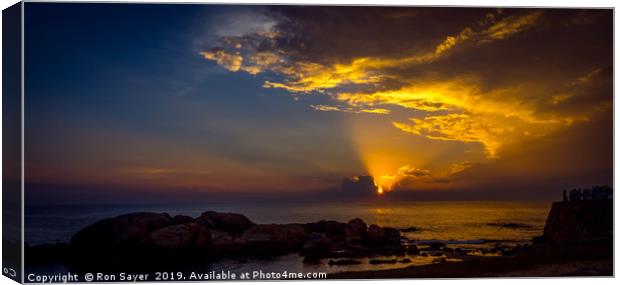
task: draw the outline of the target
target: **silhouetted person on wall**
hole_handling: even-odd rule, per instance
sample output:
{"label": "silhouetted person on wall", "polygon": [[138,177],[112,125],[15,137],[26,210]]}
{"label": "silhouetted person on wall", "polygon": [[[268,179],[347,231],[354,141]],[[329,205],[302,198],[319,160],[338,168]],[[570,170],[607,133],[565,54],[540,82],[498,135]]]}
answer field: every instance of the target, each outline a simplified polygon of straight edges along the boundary
{"label": "silhouetted person on wall", "polygon": [[592,190],[590,189],[584,189],[582,192],[582,200],[591,200],[592,198]]}
{"label": "silhouetted person on wall", "polygon": [[572,189],[571,191],[570,189],[569,197],[569,201],[576,201],[577,199],[577,189]]}
{"label": "silhouetted person on wall", "polygon": [[592,189],[592,199],[599,200],[608,199],[612,199],[613,195],[612,188],[608,186],[594,186]]}
{"label": "silhouetted person on wall", "polygon": [[[598,200],[613,199],[613,189],[608,186],[592,186],[592,189],[582,189],[580,188],[576,189],[572,189],[568,191],[567,190],[563,190],[563,202],[571,201],[594,200]],[[569,196],[567,198],[567,191]]]}

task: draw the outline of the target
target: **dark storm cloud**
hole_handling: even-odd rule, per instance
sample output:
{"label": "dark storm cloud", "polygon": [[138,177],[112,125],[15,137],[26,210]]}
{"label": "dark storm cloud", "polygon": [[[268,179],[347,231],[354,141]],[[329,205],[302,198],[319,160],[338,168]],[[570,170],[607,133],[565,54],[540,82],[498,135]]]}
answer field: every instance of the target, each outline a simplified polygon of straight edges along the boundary
{"label": "dark storm cloud", "polygon": [[381,57],[398,57],[405,56],[412,52],[429,47],[429,43],[438,44],[447,34],[458,34],[466,25],[484,18],[486,14],[496,12],[496,9],[445,9],[425,8],[405,9],[398,7],[277,7],[273,10],[288,20],[277,26],[278,31],[283,35],[278,45],[296,60],[319,62],[330,64],[336,62],[348,62],[355,58],[372,56]]}

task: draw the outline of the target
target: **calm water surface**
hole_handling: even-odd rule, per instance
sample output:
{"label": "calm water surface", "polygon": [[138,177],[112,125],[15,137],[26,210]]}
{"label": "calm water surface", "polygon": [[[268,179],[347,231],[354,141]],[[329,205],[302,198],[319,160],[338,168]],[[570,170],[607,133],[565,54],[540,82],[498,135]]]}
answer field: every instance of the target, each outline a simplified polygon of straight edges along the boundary
{"label": "calm water surface", "polygon": [[28,207],[26,214],[26,240],[30,245],[54,242],[67,242],[75,232],[101,219],[137,211],[166,212],[172,215],[181,214],[197,217],[203,212],[209,210],[242,213],[257,223],[274,223],[311,222],[330,219],[345,222],[358,216],[368,223],[399,228],[417,227],[420,231],[405,234],[411,239],[422,240],[466,241],[529,241],[532,237],[541,234],[551,203],[545,202],[400,202],[396,203],[319,203],[301,204],[297,203],[263,204],[160,205],[71,206],[38,206]]}

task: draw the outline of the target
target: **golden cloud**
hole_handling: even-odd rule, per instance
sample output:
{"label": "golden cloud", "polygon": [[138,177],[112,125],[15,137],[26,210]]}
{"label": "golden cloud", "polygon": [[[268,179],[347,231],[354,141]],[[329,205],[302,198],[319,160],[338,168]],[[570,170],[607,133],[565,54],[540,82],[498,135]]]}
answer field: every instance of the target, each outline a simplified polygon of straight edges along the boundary
{"label": "golden cloud", "polygon": [[293,92],[302,92],[306,93],[316,91],[320,92],[326,89],[330,89],[347,84],[368,84],[377,83],[381,80],[381,76],[376,74],[368,69],[368,65],[376,64],[369,61],[371,59],[365,58],[361,58],[355,60],[349,64],[335,64],[331,66],[326,66],[322,64],[309,62],[300,62],[284,66],[278,66],[273,68],[273,70],[289,78],[285,83],[281,83],[266,81],[263,86],[267,88],[281,88]]}
{"label": "golden cloud", "polygon": [[243,57],[238,53],[230,53],[223,50],[217,50],[215,51],[207,51],[201,52],[205,59],[213,60],[219,65],[227,69],[227,70],[235,72],[240,70],[243,61]]}
{"label": "golden cloud", "polygon": [[[523,94],[535,92],[536,87],[525,84],[504,88],[483,91],[476,79],[469,78],[458,78],[453,80],[431,81],[420,81],[396,90],[379,91],[372,93],[341,93],[334,96],[336,100],[344,102],[351,106],[361,108],[397,106],[427,113],[443,113],[439,115],[426,115],[422,118],[411,118],[409,123],[393,122],[393,126],[403,131],[435,140],[473,142],[482,143],[486,156],[496,158],[499,150],[503,145],[519,141],[526,137],[541,136],[579,120],[588,120],[588,116],[553,112],[537,113],[537,102],[524,99]],[[552,97],[556,104],[561,101],[571,97],[572,93],[563,93]],[[581,82],[584,77],[580,77],[576,82]],[[572,87],[574,81],[567,84]]]}
{"label": "golden cloud", "polygon": [[533,106],[521,101],[521,94],[527,91],[524,86],[516,86],[483,92],[477,80],[473,78],[455,78],[457,79],[436,81],[430,80],[416,82],[396,90],[379,91],[372,93],[340,93],[333,97],[337,100],[345,102],[352,106],[362,106],[393,105],[416,110],[430,112],[444,111],[461,112],[501,114],[507,117],[517,117],[525,121],[538,122],[542,120],[534,116]]}
{"label": "golden cloud", "polygon": [[538,20],[544,13],[540,10],[532,12],[519,16],[513,16],[507,17],[500,21],[494,24],[484,31],[482,41],[486,41],[490,39],[496,40],[500,39],[504,39],[516,33],[518,33],[533,27]]}
{"label": "golden cloud", "polygon": [[[251,74],[257,74],[269,70],[282,75],[287,79],[283,82],[264,81],[263,88],[279,88],[294,92],[322,92],[327,89],[331,89],[350,84],[376,84],[389,77],[381,71],[388,68],[404,68],[415,65],[433,62],[448,54],[462,43],[474,39],[480,43],[503,39],[532,27],[542,15],[542,11],[536,11],[520,16],[510,16],[498,22],[485,21],[485,25],[491,25],[484,30],[476,31],[469,27],[465,27],[456,36],[448,36],[437,45],[424,51],[416,52],[409,56],[393,58],[366,57],[356,58],[347,63],[335,63],[331,65],[306,61],[286,61],[283,56],[273,52],[259,51],[248,49],[248,62],[244,64],[244,58],[239,51],[231,52],[221,50],[202,52],[205,58],[214,61],[223,67],[234,72],[242,70]],[[271,42],[279,35],[278,31],[267,34],[257,34],[267,41]],[[233,47],[238,49],[240,45],[231,39],[227,41],[236,43]]]}
{"label": "golden cloud", "polygon": [[402,166],[393,174],[382,175],[378,179],[378,184],[383,187],[387,191],[391,191],[398,188],[427,188],[431,184],[435,186],[432,188],[442,188],[437,186],[439,184],[446,184],[444,187],[448,184],[453,181],[455,175],[472,166],[472,163],[466,161],[461,163],[454,163],[449,166],[446,171],[434,172],[430,170],[409,165]]}
{"label": "golden cloud", "polygon": [[400,130],[414,134],[424,136],[430,139],[437,140],[471,142],[478,142],[484,145],[485,153],[491,157],[496,157],[499,148],[506,138],[506,133],[514,129],[514,127],[504,127],[479,118],[472,119],[469,115],[463,114],[447,114],[449,115],[429,116],[422,119],[412,118],[413,124],[406,124],[393,121],[393,125]]}
{"label": "golden cloud", "polygon": [[254,75],[263,72],[282,60],[278,55],[268,52],[260,52],[249,55],[245,58],[242,56],[240,51],[234,51],[230,52],[225,50],[217,49],[218,50],[200,52],[204,58],[215,61],[219,65],[232,72],[243,71]]}
{"label": "golden cloud", "polygon": [[349,113],[361,113],[382,114],[388,114],[391,112],[389,109],[379,108],[356,109],[352,108],[345,108],[336,106],[322,105],[318,104],[320,105],[310,105],[311,108],[318,111],[333,111]]}
{"label": "golden cloud", "polygon": [[422,177],[430,176],[430,171],[425,169],[418,168],[407,165],[404,166],[398,169],[397,174],[397,175],[401,176],[405,176]]}

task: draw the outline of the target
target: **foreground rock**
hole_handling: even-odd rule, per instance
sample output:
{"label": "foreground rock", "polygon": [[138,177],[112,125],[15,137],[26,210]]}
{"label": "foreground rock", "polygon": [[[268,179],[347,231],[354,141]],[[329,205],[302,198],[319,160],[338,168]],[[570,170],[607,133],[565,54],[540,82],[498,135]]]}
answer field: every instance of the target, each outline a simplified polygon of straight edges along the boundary
{"label": "foreground rock", "polygon": [[247,241],[247,247],[248,253],[260,256],[272,256],[301,250],[304,243],[308,238],[308,234],[304,228],[304,227],[298,224],[287,224],[283,225],[273,224],[266,224],[253,226],[243,233],[242,237]]}
{"label": "foreground rock", "polygon": [[150,233],[144,242],[156,248],[174,253],[179,253],[187,251],[193,251],[196,253],[208,254],[211,246],[211,235],[208,228],[198,223],[191,222],[189,223],[174,225],[162,228],[154,231]]}
{"label": "foreground rock", "polygon": [[182,215],[178,215],[173,217],[173,222],[176,224],[190,223],[195,221],[194,218],[188,216]]}
{"label": "foreground rock", "polygon": [[248,242],[243,238],[238,236],[234,236],[226,232],[215,230],[211,230],[211,240],[212,252],[215,258],[224,257],[235,257],[244,255]]}
{"label": "foreground rock", "polygon": [[365,222],[358,218],[351,220],[345,225],[344,230],[345,237],[346,241],[351,242],[362,242],[367,236],[367,226]]}
{"label": "foreground rock", "polygon": [[234,213],[223,213],[210,211],[203,213],[199,218],[195,219],[200,223],[205,225],[211,229],[218,230],[226,232],[233,234],[238,235],[242,233],[246,230],[256,225],[243,215]]}
{"label": "foreground rock", "polygon": [[308,233],[322,233],[327,237],[331,239],[338,239],[344,238],[346,224],[344,223],[329,220],[329,221],[322,220],[318,222],[309,223],[305,224],[304,227]]}
{"label": "foreground rock", "polygon": [[136,269],[170,268],[171,264],[182,266],[189,264],[203,264],[223,257],[257,257],[266,258],[289,253],[299,253],[306,262],[317,262],[324,258],[349,258],[369,256],[396,255],[405,255],[406,247],[401,244],[400,230],[366,224],[362,219],[353,219],[346,223],[334,221],[322,221],[304,224],[256,224],[242,214],[207,211],[196,218],[180,215],[173,217],[165,213],[134,213],[102,220],[85,228],[74,235],[68,247],[68,262],[70,268],[83,269],[129,268]]}
{"label": "foreground rock", "polygon": [[151,250],[153,244],[149,236],[152,232],[174,225],[173,219],[168,214],[146,213],[132,213],[114,218],[104,219],[89,226],[76,233],[70,240],[68,262],[70,267],[102,268],[102,269],[139,264],[150,267],[153,260],[161,253],[162,257],[156,259],[163,259],[163,253],[156,250]]}
{"label": "foreground rock", "polygon": [[79,249],[96,250],[90,247],[96,244],[98,249],[104,250],[107,248],[128,245],[134,245],[141,242],[145,238],[152,232],[173,224],[173,219],[167,214],[145,213],[133,213],[114,218],[106,219],[100,221],[80,231],[72,237],[71,242],[72,247]]}
{"label": "foreground rock", "polygon": [[365,222],[360,219],[352,219],[347,224],[331,221],[322,221],[315,223],[306,224],[305,228],[311,232],[311,237],[304,245],[301,252],[305,262],[316,262],[323,258],[350,258],[370,256],[403,255],[406,253],[406,248],[401,242],[402,237],[399,230],[391,228],[374,225],[367,226]]}

